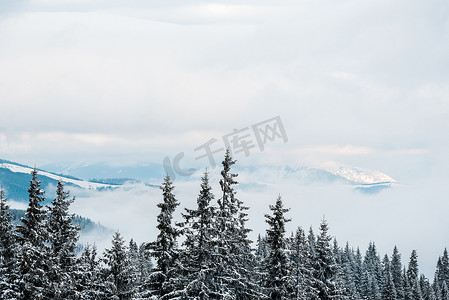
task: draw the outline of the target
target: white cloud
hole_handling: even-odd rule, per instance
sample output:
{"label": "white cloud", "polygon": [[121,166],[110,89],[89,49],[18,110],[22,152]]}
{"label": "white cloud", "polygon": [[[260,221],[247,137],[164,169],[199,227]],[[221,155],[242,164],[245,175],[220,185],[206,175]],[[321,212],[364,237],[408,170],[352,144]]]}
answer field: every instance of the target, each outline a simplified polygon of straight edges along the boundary
{"label": "white cloud", "polygon": [[[296,164],[334,160],[345,164],[383,171],[399,181],[412,185],[418,191],[421,183],[444,182],[447,176],[449,118],[447,64],[449,57],[449,22],[447,16],[449,2],[433,1],[285,1],[235,2],[133,1],[36,0],[18,1],[16,5],[0,4],[0,33],[0,95],[2,110],[0,121],[0,156],[34,165],[57,160],[161,161],[163,157],[189,151],[212,138],[220,139],[222,135],[280,114],[289,138],[288,143],[271,144],[265,151],[238,158],[243,162],[259,164],[280,163]],[[397,197],[405,210],[395,205],[398,212],[407,211],[418,219],[419,215],[407,202],[408,197],[428,199],[424,193],[398,193]],[[437,216],[445,206],[440,200],[447,196],[443,185],[432,185],[435,189],[433,202]],[[321,202],[311,193],[313,216],[321,215],[328,202]],[[377,231],[376,220],[371,215],[366,234],[374,239],[385,229]],[[385,217],[391,217],[387,200],[378,205]],[[339,220],[334,227],[351,225]],[[362,216],[368,213],[361,205],[358,210]]]}

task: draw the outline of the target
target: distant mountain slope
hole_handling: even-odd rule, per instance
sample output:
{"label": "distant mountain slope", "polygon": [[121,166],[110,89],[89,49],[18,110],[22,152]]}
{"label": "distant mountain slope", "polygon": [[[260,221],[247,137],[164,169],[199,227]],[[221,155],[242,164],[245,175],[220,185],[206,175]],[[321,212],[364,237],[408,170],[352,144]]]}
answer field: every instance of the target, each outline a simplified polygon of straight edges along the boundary
{"label": "distant mountain slope", "polygon": [[[236,165],[235,170],[239,173],[245,174],[256,182],[261,183],[267,178],[279,180],[292,179],[296,180],[298,184],[307,184],[320,183],[324,184],[341,181],[350,184],[370,184],[393,183],[397,182],[393,178],[379,171],[332,163],[324,166],[313,167],[301,166],[296,167],[268,165],[262,166],[248,166]],[[89,181],[110,183],[112,178],[120,179],[125,177],[130,179],[141,180],[147,182],[160,183],[165,175],[163,164],[149,163],[136,163],[128,166],[124,165],[116,166],[112,166],[106,163],[99,162],[94,164],[64,164],[62,163],[46,165],[45,168],[54,172],[79,176],[83,178],[101,178]],[[190,177],[176,176],[176,180],[191,180],[197,178],[195,175],[202,174],[203,169],[197,169],[194,175]],[[106,182],[104,178],[110,178]]]}
{"label": "distant mountain slope", "polygon": [[70,174],[70,175],[88,179],[92,182],[91,178],[94,178],[103,180],[106,178],[125,178],[143,181],[146,182],[161,182],[166,174],[166,172],[161,163],[140,163],[125,165],[111,165],[107,163],[98,162],[90,164],[86,163],[57,163],[47,164],[42,167],[46,170],[62,174]]}
{"label": "distant mountain slope", "polygon": [[[315,167],[299,166],[295,168],[287,166],[237,166],[236,171],[241,179],[241,187],[245,189],[263,189],[271,184],[280,183],[287,181],[300,185],[314,185],[343,184],[354,186],[356,191],[368,194],[375,194],[398,182],[386,174],[376,170],[371,170],[358,167],[342,165],[335,163],[328,163],[327,165]],[[121,187],[124,183],[150,182],[154,184],[145,184],[156,188],[165,175],[161,164],[147,163],[135,164],[128,166],[113,166],[103,163],[77,165],[61,164],[46,165],[54,172],[49,172],[45,170],[39,170],[39,178],[42,182],[42,187],[46,192],[47,199],[53,199],[56,183],[60,178],[68,187],[72,186],[84,189],[97,190],[107,190]],[[24,202],[28,200],[28,189],[32,168],[10,161],[0,160],[0,184],[4,188],[9,199]],[[198,170],[190,177],[177,176],[176,180],[186,181],[198,180],[204,170]],[[95,178],[88,181],[71,176],[75,174],[84,178]],[[73,172],[69,176],[66,172]],[[213,176],[215,169],[211,171]],[[63,176],[57,173],[64,173]]]}
{"label": "distant mountain slope", "polygon": [[[91,189],[95,189],[108,188],[113,187],[113,185],[86,181],[72,176],[67,176],[53,173],[38,169],[39,173],[41,177],[43,176],[57,181],[61,180],[67,184],[78,186],[82,188]],[[29,174],[32,172],[33,168],[26,166],[13,162],[2,160],[0,160],[0,168],[10,170],[11,172],[18,173]]]}
{"label": "distant mountain slope", "polygon": [[[0,160],[0,184],[3,188],[8,198],[15,201],[24,202],[28,200],[28,190],[31,177],[31,172],[33,168],[13,162],[4,160]],[[47,197],[50,198],[54,196],[52,192],[57,184],[58,180],[62,180],[68,187],[73,186],[88,189],[102,190],[103,189],[109,189],[117,187],[119,185],[93,182],[86,181],[81,179],[70,176],[64,176],[42,170],[39,170],[38,177],[42,182],[41,187],[48,192]]]}

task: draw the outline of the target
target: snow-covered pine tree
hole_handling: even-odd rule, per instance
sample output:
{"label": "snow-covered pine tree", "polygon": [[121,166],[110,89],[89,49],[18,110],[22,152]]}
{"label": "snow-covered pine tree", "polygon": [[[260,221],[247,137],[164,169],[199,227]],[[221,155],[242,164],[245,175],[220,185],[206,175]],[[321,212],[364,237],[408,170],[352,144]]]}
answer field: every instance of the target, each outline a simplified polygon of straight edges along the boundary
{"label": "snow-covered pine tree", "polygon": [[17,256],[17,238],[14,227],[12,223],[12,216],[7,203],[7,197],[5,199],[3,187],[0,190],[0,299],[9,299],[13,300],[17,299],[21,299],[22,294],[18,283],[19,275],[17,272],[18,265]]}
{"label": "snow-covered pine tree", "polygon": [[402,283],[404,294],[403,299],[405,300],[409,300],[409,299],[413,300],[413,293],[412,286],[410,282],[409,277],[405,268],[404,266],[402,273],[403,283],[403,285]]}
{"label": "snow-covered pine tree", "polygon": [[223,169],[221,172],[222,177],[220,184],[222,192],[222,196],[218,201],[218,209],[215,220],[216,224],[216,233],[215,240],[217,251],[217,267],[214,276],[214,281],[217,283],[218,299],[248,299],[262,297],[263,295],[259,293],[259,287],[254,281],[255,259],[250,246],[251,241],[246,237],[251,230],[246,227],[246,219],[248,207],[244,206],[242,201],[235,197],[236,192],[233,187],[238,183],[235,179],[238,175],[231,172],[231,168],[235,163],[231,156],[228,148],[222,163]]}
{"label": "snow-covered pine tree", "polygon": [[382,272],[383,276],[382,287],[382,299],[385,300],[397,300],[397,295],[393,280],[393,278],[391,270],[391,264],[389,259],[387,255],[385,255],[382,263],[383,267]]}
{"label": "snow-covered pine tree", "polygon": [[103,262],[105,266],[102,271],[105,282],[105,295],[107,299],[124,300],[132,299],[135,292],[134,288],[133,275],[134,274],[133,267],[129,259],[125,243],[118,230],[114,235],[112,241],[112,245],[110,249],[105,249],[103,257]]}
{"label": "snow-covered pine tree", "polygon": [[97,256],[97,249],[95,245],[91,245],[87,244],[84,248],[80,256],[77,261],[78,268],[76,276],[77,292],[75,299],[90,300],[105,299],[104,291],[105,291],[104,281],[101,275],[100,262]]}
{"label": "snow-covered pine tree", "polygon": [[363,288],[363,284],[362,280],[363,276],[363,268],[362,257],[361,252],[359,247],[358,246],[355,252],[353,263],[354,277],[354,281],[356,288],[357,292],[361,297],[363,294],[362,290]]}
{"label": "snow-covered pine tree", "polygon": [[415,281],[414,281],[412,286],[413,300],[423,300],[422,295],[422,294],[418,279]]}
{"label": "snow-covered pine tree", "polygon": [[309,250],[311,257],[314,257],[316,253],[315,249],[316,247],[316,237],[313,230],[312,226],[310,226],[307,238],[308,243],[309,247]]}
{"label": "snow-covered pine tree", "polygon": [[144,278],[141,273],[142,269],[140,257],[139,252],[139,248],[136,242],[132,239],[131,239],[129,243],[129,245],[127,253],[127,258],[129,262],[131,270],[131,276],[130,274],[132,285],[131,290],[135,291],[135,295],[137,295],[139,291],[139,288],[143,283],[142,279]]}
{"label": "snow-covered pine tree", "polygon": [[423,300],[428,300],[434,296],[434,294],[429,281],[425,276],[424,274],[420,275],[419,282],[421,293]]}
{"label": "snow-covered pine tree", "polygon": [[391,259],[391,271],[393,282],[394,285],[396,290],[397,296],[401,300],[404,296],[403,285],[402,272],[402,268],[401,255],[398,250],[396,246],[395,246],[393,250],[393,253]]}
{"label": "snow-covered pine tree", "polygon": [[145,287],[145,283],[150,274],[153,269],[153,264],[151,258],[147,249],[146,248],[146,243],[142,243],[139,247],[138,252],[138,270],[137,287],[139,295],[142,294],[146,294]]}
{"label": "snow-covered pine tree", "polygon": [[216,208],[211,205],[211,202],[214,198],[210,184],[207,169],[202,178],[200,191],[197,200],[197,209],[185,209],[185,214],[182,215],[185,221],[181,224],[183,228],[183,232],[185,236],[185,240],[183,244],[185,248],[181,257],[182,264],[185,272],[185,280],[183,287],[182,295],[191,299],[212,299],[217,296],[213,280],[213,276],[216,266],[214,244],[213,238],[216,234],[214,224],[214,220],[216,212]]}
{"label": "snow-covered pine tree", "polygon": [[380,287],[382,284],[382,270],[381,261],[375,245],[375,243],[371,242],[367,250],[364,258],[363,265],[364,269],[377,281],[377,285]]}
{"label": "snow-covered pine tree", "polygon": [[437,263],[434,281],[434,285],[438,286],[440,290],[444,281],[446,284],[446,286],[449,282],[449,263],[448,252],[446,248],[445,248],[442,256],[440,257],[439,258]]}
{"label": "snow-covered pine tree", "polygon": [[411,283],[413,283],[418,280],[419,274],[418,267],[417,254],[416,250],[412,250],[407,271],[407,275]]}
{"label": "snow-covered pine tree", "polygon": [[48,240],[48,234],[46,226],[46,212],[42,205],[45,199],[44,192],[40,187],[41,182],[37,178],[38,171],[35,167],[31,173],[32,177],[29,190],[29,203],[25,214],[25,218],[21,218],[21,224],[16,227],[19,234],[19,241],[20,245],[19,254],[19,263],[20,285],[22,291],[25,299],[30,299],[37,300],[44,299],[46,291],[50,283],[47,275],[50,268],[48,254],[48,248],[46,244]]}
{"label": "snow-covered pine tree", "polygon": [[256,248],[255,252],[256,260],[259,262],[264,261],[268,255],[268,247],[266,241],[266,236],[261,236],[259,233],[256,243]]}
{"label": "snow-covered pine tree", "polygon": [[182,284],[179,280],[180,273],[179,256],[179,250],[177,244],[177,238],[180,234],[180,230],[173,223],[173,214],[176,208],[179,204],[173,193],[174,186],[168,174],[164,179],[161,189],[163,194],[163,201],[157,205],[160,209],[160,213],[157,218],[159,234],[154,242],[149,243],[146,247],[150,251],[150,255],[156,259],[156,266],[149,276],[145,285],[145,289],[149,289],[149,294],[158,297],[162,299],[172,297],[168,295],[172,292],[182,289]]}
{"label": "snow-covered pine tree", "polygon": [[347,242],[341,256],[341,276],[343,281],[345,285],[345,294],[349,299],[353,300],[357,300],[361,298],[360,294],[358,293],[357,286],[357,281],[359,280],[358,275],[358,270],[357,266],[356,259],[353,249],[350,248]]}
{"label": "snow-covered pine tree", "polygon": [[254,250],[255,263],[254,270],[254,275],[253,279],[256,284],[262,288],[265,284],[265,280],[267,276],[266,273],[264,262],[265,262],[268,256],[269,250],[269,248],[267,244],[267,239],[266,235],[262,236],[259,234],[256,242],[256,246]]}
{"label": "snow-covered pine tree", "polygon": [[416,299],[421,298],[421,294],[420,287],[418,283],[419,275],[417,256],[417,254],[416,250],[412,250],[407,271],[407,275],[411,289],[414,298],[412,299]]}
{"label": "snow-covered pine tree", "polygon": [[267,243],[269,251],[268,256],[264,263],[267,277],[266,276],[265,284],[266,292],[269,299],[276,300],[290,299],[290,296],[293,291],[292,286],[292,278],[291,265],[287,251],[287,241],[285,237],[285,223],[291,221],[283,216],[290,210],[285,208],[284,208],[281,196],[279,195],[274,205],[270,205],[269,207],[273,215],[265,214],[266,221],[270,227],[266,230],[267,234]]}
{"label": "snow-covered pine tree", "polygon": [[382,279],[383,281],[382,272],[382,268],[379,255],[378,254],[374,243],[370,242],[370,243],[364,257],[362,267],[363,276],[362,279],[362,290],[361,294],[364,295],[365,299],[369,299],[378,300],[382,299]]}
{"label": "snow-covered pine tree", "polygon": [[343,286],[339,281],[337,276],[339,267],[337,264],[333,255],[332,247],[330,243],[332,238],[328,233],[328,226],[326,220],[323,219],[320,225],[320,232],[316,239],[315,252],[313,259],[313,270],[314,286],[318,292],[318,298],[323,300],[338,299],[344,299]]}
{"label": "snow-covered pine tree", "polygon": [[441,285],[438,295],[440,300],[444,300],[449,299],[449,289],[445,281]]}
{"label": "snow-covered pine tree", "polygon": [[70,204],[74,202],[75,198],[69,198],[69,192],[64,191],[64,185],[60,179],[57,184],[56,197],[50,204],[48,216],[47,229],[49,236],[48,242],[49,252],[50,268],[48,274],[51,284],[46,291],[47,296],[52,299],[66,299],[74,295],[76,288],[75,275],[77,266],[76,261],[76,250],[78,239],[79,226],[73,224],[75,214],[69,214],[69,210]]}
{"label": "snow-covered pine tree", "polygon": [[313,299],[317,299],[317,291],[313,288],[312,279],[311,258],[310,248],[307,241],[304,230],[299,226],[290,240],[290,259],[292,267],[292,274],[293,288],[292,299],[302,300]]}

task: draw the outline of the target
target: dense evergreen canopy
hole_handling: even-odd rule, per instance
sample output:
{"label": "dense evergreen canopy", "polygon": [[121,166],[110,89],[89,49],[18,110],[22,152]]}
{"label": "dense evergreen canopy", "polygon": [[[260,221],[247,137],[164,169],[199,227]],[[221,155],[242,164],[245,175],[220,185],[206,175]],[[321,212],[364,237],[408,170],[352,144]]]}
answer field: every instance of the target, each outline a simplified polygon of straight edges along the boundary
{"label": "dense evergreen canopy", "polygon": [[43,206],[44,192],[40,187],[37,170],[33,170],[29,190],[29,203],[25,216],[18,225],[14,224],[4,191],[0,189],[0,299],[34,300],[39,299],[250,299],[321,299],[428,300],[449,300],[449,254],[445,248],[436,264],[435,276],[431,281],[419,272],[418,253],[413,250],[407,263],[403,263],[399,250],[395,246],[390,255],[379,255],[375,243],[370,243],[364,255],[359,249],[351,248],[348,242],[342,249],[330,234],[327,221],[323,219],[316,235],[311,227],[307,233],[300,227],[289,235],[284,225],[291,220],[285,216],[290,210],[284,207],[281,195],[267,209],[266,219],[267,227],[265,234],[260,234],[255,245],[247,238],[251,229],[246,226],[248,207],[236,196],[237,175],[231,171],[235,161],[228,150],[223,161],[220,181],[221,195],[215,202],[207,171],[202,178],[195,208],[185,208],[182,223],[174,223],[173,218],[179,203],[175,196],[173,183],[168,175],[162,184],[162,201],[156,206],[160,209],[156,227],[157,239],[138,246],[132,239],[128,245],[118,231],[114,233],[110,247],[99,257],[95,245],[84,245],[82,253],[77,253],[79,228],[74,223],[74,216],[68,212],[73,200],[65,190],[62,182],[58,183],[55,199],[47,206]]}

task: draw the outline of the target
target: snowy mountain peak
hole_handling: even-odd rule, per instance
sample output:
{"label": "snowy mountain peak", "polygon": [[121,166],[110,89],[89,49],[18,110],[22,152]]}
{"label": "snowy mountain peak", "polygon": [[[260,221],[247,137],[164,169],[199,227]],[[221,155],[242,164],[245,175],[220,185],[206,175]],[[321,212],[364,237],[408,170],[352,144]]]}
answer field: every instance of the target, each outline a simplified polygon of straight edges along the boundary
{"label": "snowy mountain peak", "polygon": [[336,165],[336,166],[324,168],[329,172],[335,175],[343,178],[355,183],[362,184],[372,184],[393,183],[397,183],[397,181],[389,176],[379,171],[366,169],[358,167],[347,166],[341,165]]}

